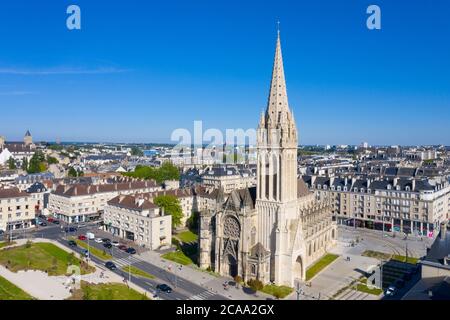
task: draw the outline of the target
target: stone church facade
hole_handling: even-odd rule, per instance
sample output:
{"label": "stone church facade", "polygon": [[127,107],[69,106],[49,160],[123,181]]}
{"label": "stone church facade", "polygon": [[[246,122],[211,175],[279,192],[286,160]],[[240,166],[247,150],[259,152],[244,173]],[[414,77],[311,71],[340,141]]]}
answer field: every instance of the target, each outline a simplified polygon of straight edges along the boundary
{"label": "stone church facade", "polygon": [[265,283],[293,286],[296,280],[304,281],[307,267],[321,257],[336,241],[337,235],[336,224],[332,222],[331,207],[331,199],[326,198],[319,200],[308,189],[302,179],[297,177],[297,151],[298,141],[296,124],[288,103],[279,33],[278,36],[267,108],[260,118],[257,134],[257,186],[233,191],[227,194],[220,190],[214,192],[214,200],[200,212],[199,264],[201,268],[209,268],[221,274],[233,277],[239,275],[246,281],[250,279],[258,279]]}

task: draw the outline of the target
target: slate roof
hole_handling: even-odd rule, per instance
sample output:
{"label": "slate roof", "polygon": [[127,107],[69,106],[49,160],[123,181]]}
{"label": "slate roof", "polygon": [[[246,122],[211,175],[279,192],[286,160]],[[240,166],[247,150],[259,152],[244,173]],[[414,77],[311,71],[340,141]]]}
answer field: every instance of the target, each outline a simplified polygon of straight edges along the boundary
{"label": "slate roof", "polygon": [[30,186],[26,191],[28,193],[39,193],[46,192],[47,190],[47,188],[43,184],[39,182],[36,182]]}

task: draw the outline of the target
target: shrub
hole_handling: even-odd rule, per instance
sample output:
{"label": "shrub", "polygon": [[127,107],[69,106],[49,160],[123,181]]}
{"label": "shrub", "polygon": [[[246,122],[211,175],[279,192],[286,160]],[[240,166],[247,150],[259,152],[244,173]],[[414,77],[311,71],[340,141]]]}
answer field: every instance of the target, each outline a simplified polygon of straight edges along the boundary
{"label": "shrub", "polygon": [[247,282],[247,284],[251,289],[255,291],[259,291],[263,289],[264,285],[260,280],[256,279],[249,279]]}

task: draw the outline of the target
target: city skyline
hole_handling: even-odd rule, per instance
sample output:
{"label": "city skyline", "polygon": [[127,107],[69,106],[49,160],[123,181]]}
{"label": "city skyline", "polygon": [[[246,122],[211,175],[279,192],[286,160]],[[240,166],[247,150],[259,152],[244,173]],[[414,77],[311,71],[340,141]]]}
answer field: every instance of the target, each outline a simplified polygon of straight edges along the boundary
{"label": "city skyline", "polygon": [[[319,4],[295,4],[283,1],[280,5],[267,5],[257,10],[250,4],[185,4],[179,3],[150,5],[132,2],[124,8],[108,2],[108,15],[103,9],[107,5],[78,1],[83,17],[81,30],[70,31],[65,28],[65,3],[54,5],[47,1],[27,5],[30,10],[22,13],[24,2],[6,4],[0,15],[1,34],[5,48],[0,55],[0,103],[3,119],[0,134],[10,141],[20,140],[29,128],[37,141],[62,141],[158,143],[169,143],[171,131],[178,128],[192,129],[194,120],[203,120],[205,129],[256,128],[257,122],[254,116],[266,107],[267,88],[273,56],[271,52],[276,36],[276,20],[281,20],[281,39],[288,83],[289,103],[298,119],[299,145],[358,145],[365,140],[372,145],[450,145],[450,135],[446,128],[450,115],[450,85],[446,78],[450,71],[448,35],[450,24],[445,14],[449,6],[446,2],[396,4],[380,1],[383,17],[382,30],[370,31],[365,26],[367,3],[338,4],[334,1],[323,1]],[[406,16],[415,23],[404,23]]]}

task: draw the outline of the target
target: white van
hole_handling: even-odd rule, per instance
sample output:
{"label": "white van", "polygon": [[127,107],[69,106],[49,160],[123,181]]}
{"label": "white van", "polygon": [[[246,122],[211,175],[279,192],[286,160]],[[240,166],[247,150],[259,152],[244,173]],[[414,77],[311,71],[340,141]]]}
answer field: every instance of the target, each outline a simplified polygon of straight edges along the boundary
{"label": "white van", "polygon": [[87,231],[86,236],[87,238],[91,240],[95,239],[95,237],[94,233],[88,232]]}

